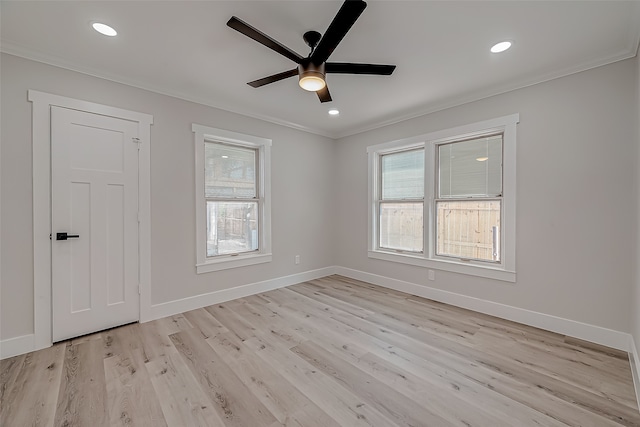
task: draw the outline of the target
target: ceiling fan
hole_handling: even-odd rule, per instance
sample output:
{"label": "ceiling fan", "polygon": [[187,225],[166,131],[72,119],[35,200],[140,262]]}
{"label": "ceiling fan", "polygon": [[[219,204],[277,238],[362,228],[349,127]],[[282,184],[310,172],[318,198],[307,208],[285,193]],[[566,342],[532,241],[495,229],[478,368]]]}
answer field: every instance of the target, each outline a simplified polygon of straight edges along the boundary
{"label": "ceiling fan", "polygon": [[232,15],[227,25],[250,38],[299,64],[296,68],[256,80],[248,83],[252,87],[256,88],[294,76],[299,76],[299,84],[303,89],[316,92],[322,103],[332,101],[325,79],[326,73],[385,75],[391,75],[396,67],[396,65],[326,62],[335,49],[367,6],[366,2],[361,0],[345,0],[340,9],[323,36],[318,31],[308,31],[302,37],[312,50],[306,58],[302,56],[265,34],[236,17]]}

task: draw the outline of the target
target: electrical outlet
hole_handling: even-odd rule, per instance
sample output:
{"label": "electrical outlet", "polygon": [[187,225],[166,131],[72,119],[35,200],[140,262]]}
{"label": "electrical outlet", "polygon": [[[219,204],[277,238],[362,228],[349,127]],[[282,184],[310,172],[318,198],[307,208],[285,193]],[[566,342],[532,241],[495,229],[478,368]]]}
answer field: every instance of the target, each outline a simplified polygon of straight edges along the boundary
{"label": "electrical outlet", "polygon": [[433,270],[428,270],[428,278],[430,281],[434,281],[435,279],[435,271]]}
{"label": "electrical outlet", "polygon": [[295,263],[296,265],[300,264],[300,255],[296,255],[295,258]]}

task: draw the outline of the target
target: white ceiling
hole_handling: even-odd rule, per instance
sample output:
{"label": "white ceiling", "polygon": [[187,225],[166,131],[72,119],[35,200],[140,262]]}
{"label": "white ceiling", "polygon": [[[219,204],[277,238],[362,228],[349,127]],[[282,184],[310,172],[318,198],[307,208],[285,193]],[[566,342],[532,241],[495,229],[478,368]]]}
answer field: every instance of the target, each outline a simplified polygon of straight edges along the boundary
{"label": "white ceiling", "polygon": [[[295,77],[254,90],[246,82],[293,68],[296,64],[226,26],[226,22],[233,14],[306,57],[308,49],[301,36],[307,30],[325,31],[343,2],[339,1],[102,1],[1,1],[1,43],[2,51],[216,107],[337,138],[426,113],[634,56],[640,39],[640,1],[565,2],[370,1],[367,8],[332,55],[330,61],[396,64],[397,68],[392,76],[328,75],[327,80],[334,102],[321,104],[315,94],[300,90]],[[96,20],[115,27],[120,35],[111,39],[94,32],[89,25]],[[514,46],[503,54],[493,54],[488,51],[495,42],[512,39]],[[339,108],[340,117],[329,117],[328,108]]]}

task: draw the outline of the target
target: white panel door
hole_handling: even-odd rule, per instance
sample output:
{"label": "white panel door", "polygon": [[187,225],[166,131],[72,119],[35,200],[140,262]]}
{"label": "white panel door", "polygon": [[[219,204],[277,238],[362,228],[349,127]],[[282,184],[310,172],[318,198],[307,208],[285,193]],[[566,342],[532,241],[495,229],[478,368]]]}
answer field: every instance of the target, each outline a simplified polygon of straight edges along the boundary
{"label": "white panel door", "polygon": [[134,142],[137,137],[138,123],[118,118],[51,106],[51,164],[52,254],[52,284],[53,338],[54,342],[139,320],[139,300],[138,283],[139,273],[138,238],[138,144]]}

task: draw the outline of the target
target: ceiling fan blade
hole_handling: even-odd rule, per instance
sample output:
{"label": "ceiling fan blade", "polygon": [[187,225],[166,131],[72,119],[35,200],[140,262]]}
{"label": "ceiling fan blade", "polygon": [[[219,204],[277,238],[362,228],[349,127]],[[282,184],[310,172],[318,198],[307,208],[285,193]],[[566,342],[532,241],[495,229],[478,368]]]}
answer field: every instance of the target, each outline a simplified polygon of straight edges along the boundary
{"label": "ceiling fan blade", "polygon": [[356,74],[385,75],[391,75],[397,66],[393,65],[369,64],[353,63],[325,63],[325,69],[327,73]]}
{"label": "ceiling fan blade", "polygon": [[321,103],[330,102],[332,101],[332,99],[328,89],[328,86],[324,85],[326,86],[322,89],[316,92]]}
{"label": "ceiling fan blade", "polygon": [[282,44],[236,17],[232,16],[227,23],[228,26],[265,46],[286,57],[299,64],[304,58],[298,54]]}
{"label": "ceiling fan blade", "polygon": [[346,0],[324,34],[318,45],[313,52],[311,57],[311,61],[316,64],[320,64],[326,61],[367,6],[366,2],[359,0]]}
{"label": "ceiling fan blade", "polygon": [[247,83],[249,85],[256,88],[272,83],[291,77],[298,75],[298,68],[291,70],[283,72],[273,75]]}

